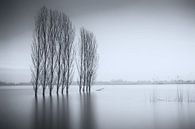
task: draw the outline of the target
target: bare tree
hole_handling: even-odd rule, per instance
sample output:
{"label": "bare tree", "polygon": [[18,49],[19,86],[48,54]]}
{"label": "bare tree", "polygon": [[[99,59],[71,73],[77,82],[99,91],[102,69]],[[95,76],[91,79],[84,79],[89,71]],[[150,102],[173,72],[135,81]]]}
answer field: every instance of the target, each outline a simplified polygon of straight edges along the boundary
{"label": "bare tree", "polygon": [[63,93],[65,86],[66,80],[67,70],[67,66],[66,62],[67,64],[66,60],[67,61],[66,57],[67,49],[67,23],[68,17],[65,15],[63,15],[62,18],[62,28],[61,28],[63,33],[62,36],[63,41],[62,48],[62,58],[61,56],[62,62],[62,76],[61,81],[62,87],[61,92]]}
{"label": "bare tree", "polygon": [[97,45],[96,40],[93,33],[90,33],[89,36],[89,47],[88,49],[89,53],[88,51],[87,69],[88,67],[87,72],[87,87],[88,89],[86,90],[90,91],[91,90],[91,86],[94,82],[96,75],[97,63],[98,59],[97,52]]}
{"label": "bare tree", "polygon": [[32,75],[31,82],[32,83],[35,94],[36,97],[37,95],[39,83],[40,69],[40,65],[42,60],[41,59],[41,54],[40,43],[39,30],[40,32],[39,28],[40,29],[38,24],[36,24],[40,21],[36,21],[39,19],[36,19],[35,26],[33,41],[31,48],[32,53],[31,54],[32,64],[31,71]]}
{"label": "bare tree", "polygon": [[[43,60],[45,63],[46,59],[44,59],[44,49],[43,44],[46,44],[46,25],[47,9],[46,7],[42,7],[38,13],[38,14],[35,20],[35,27],[33,40],[32,47],[31,45],[32,52],[31,56],[32,60],[33,68],[31,68],[32,74],[32,83],[35,91],[35,95],[37,95],[38,87],[39,84],[43,84],[43,74],[42,74],[44,69],[43,68]],[[43,89],[43,95],[45,91],[45,84],[44,82]]]}
{"label": "bare tree", "polygon": [[66,86],[66,91],[67,93],[70,85],[71,85],[73,76],[73,70],[74,50],[74,44],[75,30],[72,24],[72,23],[68,17],[64,14],[62,16],[62,28],[63,34],[62,39],[63,37],[62,54],[62,72],[62,94],[64,89]]}
{"label": "bare tree", "polygon": [[83,28],[81,28],[80,34],[80,38],[79,55],[79,60],[77,64],[77,68],[79,73],[79,90],[80,92],[82,88],[83,90],[84,91],[89,91],[91,90],[91,86],[93,83],[95,79],[96,70],[97,62],[97,45],[95,37],[93,33]]}
{"label": "bare tree", "polygon": [[47,8],[46,7],[42,7],[39,13],[40,17],[40,23],[39,21],[40,27],[40,31],[39,35],[41,40],[40,39],[41,45],[40,44],[41,49],[42,57],[41,57],[43,61],[41,64],[41,71],[40,82],[42,86],[42,94],[45,95],[45,92],[48,81],[48,71],[47,73],[48,69],[48,45],[49,47],[48,42],[48,16],[49,12]]}
{"label": "bare tree", "polygon": [[57,38],[57,45],[56,43],[57,51],[57,57],[56,62],[57,70],[56,68],[57,72],[57,76],[56,77],[57,83],[56,85],[57,89],[56,93],[58,94],[59,92],[61,77],[62,72],[61,74],[62,61],[62,57],[61,59],[62,53],[62,51],[63,47],[62,49],[63,45],[62,47],[63,42],[62,35],[63,37],[62,28],[62,13],[59,13],[58,17],[56,18],[57,26],[58,24],[57,28],[58,26],[57,31],[58,29]]}
{"label": "bare tree", "polygon": [[50,10],[49,17],[49,23],[48,38],[49,51],[48,56],[49,74],[48,73],[49,79],[49,91],[50,95],[52,95],[52,91],[54,86],[55,81],[54,80],[55,71],[56,65],[55,61],[56,59],[56,43],[58,30],[57,26],[59,25],[55,21],[58,16],[58,12],[56,11],[54,11]]}
{"label": "bare tree", "polygon": [[79,87],[79,91],[80,93],[83,87],[84,89],[84,53],[85,49],[84,51],[85,36],[85,32],[84,28],[81,28],[80,33],[80,39],[78,48],[79,48],[78,52],[77,56],[78,54],[77,66],[76,64],[77,68],[79,77],[78,83]]}
{"label": "bare tree", "polygon": [[32,47],[32,60],[33,64],[32,73],[32,83],[35,90],[35,94],[37,94],[38,87],[39,83],[42,87],[42,94],[45,95],[45,91],[47,86],[49,86],[49,91],[50,95],[52,95],[52,91],[55,83],[56,84],[57,91],[57,95],[58,94],[60,86],[62,85],[62,94],[64,89],[66,86],[66,90],[68,93],[68,89],[72,82],[73,75],[73,71],[74,49],[74,43],[73,45],[75,34],[75,30],[69,18],[63,13],[55,10],[47,9],[46,7],[42,7],[39,12],[37,16],[37,18],[35,22],[35,33],[33,42]]}

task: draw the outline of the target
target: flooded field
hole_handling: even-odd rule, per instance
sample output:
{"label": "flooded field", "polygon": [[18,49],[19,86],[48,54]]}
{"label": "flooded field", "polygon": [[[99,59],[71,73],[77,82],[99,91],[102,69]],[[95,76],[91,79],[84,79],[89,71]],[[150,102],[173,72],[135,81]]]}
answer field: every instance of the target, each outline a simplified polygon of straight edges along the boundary
{"label": "flooded field", "polygon": [[37,98],[36,98],[31,87],[20,86],[14,87],[0,87],[0,127],[3,129],[195,129],[195,85],[191,84],[187,85],[116,85],[94,86],[91,93],[78,93],[78,86],[71,86],[69,94],[59,95],[57,96],[54,90],[53,96],[46,95],[44,98],[40,92]]}

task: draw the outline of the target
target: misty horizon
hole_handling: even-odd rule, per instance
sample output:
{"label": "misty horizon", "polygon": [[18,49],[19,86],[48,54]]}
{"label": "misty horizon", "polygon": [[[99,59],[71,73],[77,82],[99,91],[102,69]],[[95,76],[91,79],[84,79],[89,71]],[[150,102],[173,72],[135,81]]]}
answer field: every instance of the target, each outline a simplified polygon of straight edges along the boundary
{"label": "misty horizon", "polygon": [[[120,1],[115,0],[111,2],[110,0],[91,1],[85,0],[81,2],[76,0],[70,1],[36,1],[34,2],[21,0],[17,2],[2,2],[1,15],[2,20],[0,24],[1,28],[0,33],[0,60],[0,80],[13,81],[30,81],[31,53],[30,48],[32,41],[33,24],[35,15],[41,6],[45,5],[53,9],[58,9],[68,15],[76,28],[85,26],[96,35],[98,44],[99,63],[97,73],[97,80],[100,81],[118,80],[119,79],[131,81],[142,80],[173,80],[179,78],[183,80],[195,80],[195,43],[195,27],[194,23],[195,19],[194,10],[195,3],[190,0],[170,0],[172,1],[157,0],[159,1],[149,0],[129,1],[125,0]],[[78,38],[76,35],[75,40],[75,46],[78,42]],[[78,79],[76,74],[75,74],[74,80]],[[78,33],[79,29],[76,29],[76,33]]]}
{"label": "misty horizon", "polygon": [[[4,68],[0,68],[0,75],[1,79],[0,77],[0,82],[7,83],[14,83],[18,84],[23,83],[30,83],[31,81],[31,77],[30,70],[28,69],[14,69]],[[183,79],[178,75],[172,78],[166,79],[162,80],[164,79],[159,79],[158,77],[146,80],[139,80],[141,79],[135,80],[126,80],[121,78],[123,77],[119,78],[115,78],[108,80],[97,80],[94,82],[113,82],[111,83],[116,82],[133,82],[133,83],[141,81],[140,82],[144,81],[142,82],[149,82],[147,81],[154,82],[172,82],[181,80],[187,82],[187,81],[194,82],[195,80],[195,79]],[[74,78],[73,82],[77,82],[79,80],[75,79]]]}

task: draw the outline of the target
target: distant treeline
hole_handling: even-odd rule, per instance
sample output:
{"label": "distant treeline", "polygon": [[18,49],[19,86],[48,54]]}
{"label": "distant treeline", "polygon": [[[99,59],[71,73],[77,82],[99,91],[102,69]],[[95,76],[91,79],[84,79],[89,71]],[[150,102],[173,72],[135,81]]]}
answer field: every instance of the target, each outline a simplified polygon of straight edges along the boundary
{"label": "distant treeline", "polygon": [[[95,79],[96,68],[97,62],[97,46],[95,37],[93,33],[89,31],[82,27],[80,30],[79,40],[78,44],[74,44],[75,34],[75,28],[68,16],[61,12],[56,10],[52,10],[45,7],[42,7],[38,13],[35,19],[35,26],[33,38],[32,49],[32,55],[31,53],[32,61],[32,65],[31,69],[32,73],[32,78],[31,82],[33,86],[36,96],[40,85],[42,88],[42,92],[43,96],[47,87],[51,96],[54,86],[57,90],[57,95],[60,89],[62,94],[63,94],[65,88],[68,93],[69,87],[72,83],[72,81],[74,74],[74,68],[77,68],[78,74],[79,75],[78,79],[79,91],[90,91],[92,85]],[[76,64],[76,67],[73,65]]]}
{"label": "distant treeline", "polygon": [[[150,85],[154,84],[155,85],[159,85],[163,84],[161,85],[168,84],[195,84],[195,80],[186,80],[188,81],[180,80],[174,80],[170,81],[98,81],[94,82],[94,85],[148,85],[146,84]],[[26,82],[16,83],[12,83],[0,82],[0,86],[7,86],[16,85],[21,86],[21,85],[25,86],[29,85],[30,86],[32,85],[31,82]],[[78,85],[78,82],[76,81],[74,81],[70,84],[73,85]],[[54,85],[56,85],[55,83]]]}
{"label": "distant treeline", "polygon": [[166,84],[195,84],[195,80],[186,80],[188,81],[182,80],[173,80],[169,81],[163,80],[165,81],[103,81],[95,82],[96,85],[145,85],[149,84],[150,85],[155,84],[153,85],[159,84],[157,85],[163,84],[161,85]]}
{"label": "distant treeline", "polygon": [[25,85],[23,86],[27,85],[31,85],[31,82],[22,82],[18,83],[6,82],[2,82],[1,80],[0,85],[1,86],[16,86],[14,85],[18,86],[22,86]]}

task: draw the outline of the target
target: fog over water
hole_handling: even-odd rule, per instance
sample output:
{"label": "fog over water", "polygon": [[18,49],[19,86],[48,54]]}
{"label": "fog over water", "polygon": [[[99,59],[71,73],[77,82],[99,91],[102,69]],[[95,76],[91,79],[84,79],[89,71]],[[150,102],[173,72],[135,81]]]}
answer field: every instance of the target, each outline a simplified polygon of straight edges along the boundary
{"label": "fog over water", "polygon": [[[17,72],[8,73],[10,70],[4,71],[7,69],[15,69],[15,71],[19,70],[18,74],[21,78],[14,76],[10,79],[10,81],[30,81],[30,67],[31,63],[30,54],[30,45],[32,41],[32,35],[34,23],[34,17],[41,6],[46,5],[47,7],[60,10],[66,13],[71,19],[75,25],[77,33],[79,32],[79,27],[84,26],[94,33],[96,36],[98,44],[99,62],[97,74],[97,80],[105,80],[120,79],[132,81],[135,80],[168,80],[175,79],[178,75],[181,79],[188,80],[194,80],[195,72],[195,63],[194,59],[195,55],[195,5],[193,0],[140,0],[136,1],[132,0],[78,0],[62,0],[48,1],[44,0],[40,1],[21,0],[17,1],[8,0],[3,0],[1,4],[1,9],[0,14],[1,18],[0,25],[0,68],[0,76],[1,80],[9,81],[7,78]],[[78,44],[78,37],[76,37],[75,44]]]}

